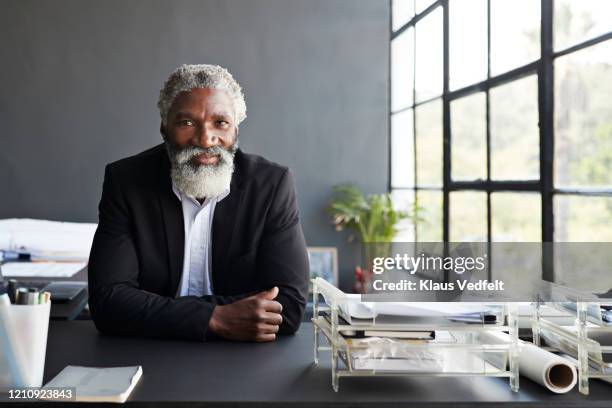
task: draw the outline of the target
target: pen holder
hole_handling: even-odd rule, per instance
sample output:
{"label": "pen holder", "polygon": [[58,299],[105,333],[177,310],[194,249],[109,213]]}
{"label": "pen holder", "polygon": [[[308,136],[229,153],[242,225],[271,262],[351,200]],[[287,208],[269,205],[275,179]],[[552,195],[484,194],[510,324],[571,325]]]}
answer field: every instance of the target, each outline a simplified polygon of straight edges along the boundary
{"label": "pen holder", "polygon": [[17,387],[42,387],[46,351],[51,301],[44,304],[30,305],[0,305],[0,392]]}

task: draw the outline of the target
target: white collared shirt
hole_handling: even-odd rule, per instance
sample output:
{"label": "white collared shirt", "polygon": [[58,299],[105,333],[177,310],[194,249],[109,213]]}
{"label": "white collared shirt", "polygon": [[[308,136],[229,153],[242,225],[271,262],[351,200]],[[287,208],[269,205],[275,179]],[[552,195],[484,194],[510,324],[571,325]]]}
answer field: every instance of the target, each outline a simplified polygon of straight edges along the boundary
{"label": "white collared shirt", "polygon": [[183,269],[176,297],[212,295],[211,275],[212,265],[212,227],[215,205],[229,194],[229,190],[217,197],[207,199],[201,204],[195,199],[180,193],[173,184],[173,191],[181,202],[184,222],[184,252]]}

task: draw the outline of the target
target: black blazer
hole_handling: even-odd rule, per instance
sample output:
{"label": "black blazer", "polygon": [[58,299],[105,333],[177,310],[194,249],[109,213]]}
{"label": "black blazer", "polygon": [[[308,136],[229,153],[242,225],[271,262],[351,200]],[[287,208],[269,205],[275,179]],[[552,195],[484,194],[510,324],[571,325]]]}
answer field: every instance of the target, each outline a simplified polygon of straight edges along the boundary
{"label": "black blazer", "polygon": [[299,220],[294,178],[290,170],[257,156],[237,151],[229,195],[216,204],[212,232],[212,280],[213,296],[175,298],[182,272],[184,243],[184,229],[181,203],[172,190],[169,160],[163,143],[137,155],[109,164],[106,168],[102,196],[99,206],[99,223],[94,239],[89,261],[90,310],[97,329],[104,333],[204,340],[207,336],[208,323],[215,305],[230,303],[249,294],[278,286],[280,291],[277,300],[283,305],[281,333],[293,333],[298,329],[303,314],[308,288],[308,261],[305,241]]}

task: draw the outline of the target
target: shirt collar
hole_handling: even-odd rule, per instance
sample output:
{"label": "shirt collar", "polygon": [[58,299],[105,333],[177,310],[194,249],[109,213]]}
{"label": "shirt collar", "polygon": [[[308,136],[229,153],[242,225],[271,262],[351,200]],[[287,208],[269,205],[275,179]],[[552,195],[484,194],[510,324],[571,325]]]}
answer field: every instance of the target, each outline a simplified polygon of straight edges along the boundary
{"label": "shirt collar", "polygon": [[[198,201],[194,199],[194,198],[189,197],[180,192],[173,182],[172,185],[172,189],[174,193],[181,202],[182,202],[184,197],[190,198],[191,199],[196,202]],[[229,195],[230,191],[230,190],[229,186],[223,193],[218,196],[217,196],[212,199],[216,202],[219,202]],[[198,203],[200,206],[199,201]]]}

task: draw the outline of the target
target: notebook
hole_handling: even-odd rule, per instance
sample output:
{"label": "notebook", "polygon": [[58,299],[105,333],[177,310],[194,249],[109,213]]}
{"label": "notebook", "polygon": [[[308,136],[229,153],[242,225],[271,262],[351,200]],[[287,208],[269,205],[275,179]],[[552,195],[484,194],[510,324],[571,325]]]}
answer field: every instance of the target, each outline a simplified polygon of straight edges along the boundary
{"label": "notebook", "polygon": [[66,366],[58,375],[45,385],[45,388],[59,388],[76,387],[76,401],[85,402],[109,402],[124,403],[127,399],[142,375],[142,366],[104,368],[100,368],[76,366]]}

